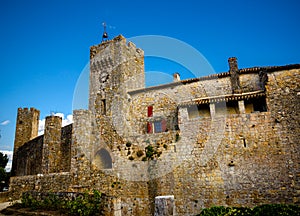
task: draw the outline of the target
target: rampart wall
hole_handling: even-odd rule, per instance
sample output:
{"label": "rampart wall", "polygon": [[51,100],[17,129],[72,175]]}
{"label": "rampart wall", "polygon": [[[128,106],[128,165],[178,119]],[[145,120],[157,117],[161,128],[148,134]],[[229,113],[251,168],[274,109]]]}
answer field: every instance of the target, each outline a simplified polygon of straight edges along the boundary
{"label": "rampart wall", "polygon": [[[50,138],[50,143],[45,141],[45,135],[39,136],[25,143],[17,149],[14,155],[14,162],[16,167],[14,170],[14,176],[21,176],[42,174],[58,172],[66,172],[70,171],[70,160],[71,156],[70,151],[71,151],[72,133],[72,125],[68,125],[62,128],[60,124],[53,132],[46,135],[48,141]],[[48,166],[49,156],[51,161],[57,161],[55,167],[59,169],[56,170],[48,170]],[[53,153],[54,148],[51,146],[51,139],[56,138],[56,143],[52,143],[59,148]],[[51,148],[47,148],[49,143]]]}

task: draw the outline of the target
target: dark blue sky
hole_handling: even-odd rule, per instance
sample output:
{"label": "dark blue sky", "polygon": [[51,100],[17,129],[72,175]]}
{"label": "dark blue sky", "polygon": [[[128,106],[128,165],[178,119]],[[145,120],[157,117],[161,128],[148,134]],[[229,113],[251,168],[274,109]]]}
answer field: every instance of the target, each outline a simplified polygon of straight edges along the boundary
{"label": "dark blue sky", "polygon": [[[181,40],[192,46],[204,55],[216,72],[228,71],[227,57],[236,56],[239,62],[239,67],[246,67],[290,64],[295,63],[300,63],[300,24],[299,1],[293,0],[280,1],[276,0],[228,1],[204,1],[200,0],[170,1],[159,0],[143,1],[115,1],[43,0],[2,0],[0,4],[0,21],[1,25],[0,46],[1,77],[0,82],[0,128],[1,132],[0,149],[12,150],[13,144],[16,113],[18,107],[35,107],[41,110],[41,119],[53,112],[72,114],[72,98],[75,85],[79,76],[89,59],[89,47],[101,41],[102,29],[101,22],[106,21],[108,26],[107,31],[111,37],[121,34],[128,38],[143,35],[160,35],[167,36]],[[158,66],[154,64],[145,66],[150,70]]]}

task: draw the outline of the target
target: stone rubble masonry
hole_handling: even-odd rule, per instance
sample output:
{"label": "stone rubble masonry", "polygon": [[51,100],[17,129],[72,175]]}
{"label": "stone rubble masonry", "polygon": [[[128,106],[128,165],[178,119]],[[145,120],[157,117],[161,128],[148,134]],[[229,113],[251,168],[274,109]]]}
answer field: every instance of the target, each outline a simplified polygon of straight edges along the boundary
{"label": "stone rubble masonry", "polygon": [[237,61],[236,57],[232,57],[228,59],[229,67],[230,76],[232,85],[232,92],[235,93],[239,93],[240,89],[239,71],[238,68]]}
{"label": "stone rubble masonry", "polygon": [[43,158],[42,162],[43,168],[43,173],[56,173],[61,171],[61,158],[62,154],[61,149],[61,132],[62,118],[58,116],[47,116],[45,122],[44,138],[43,151]]}
{"label": "stone rubble masonry", "polygon": [[[112,210],[109,215],[153,215],[155,211],[155,197],[169,195],[174,196],[175,210],[174,215],[197,215],[202,208],[216,205],[235,206],[253,206],[266,203],[279,203],[300,204],[300,146],[299,116],[300,104],[300,64],[293,65],[239,69],[236,58],[229,58],[229,72],[185,80],[180,80],[167,84],[145,88],[144,79],[144,55],[142,50],[136,47],[121,35],[112,40],[90,47],[90,86],[88,110],[73,110],[73,125],[61,127],[61,118],[52,116],[47,117],[45,134],[38,137],[31,131],[36,131],[39,111],[19,109],[15,142],[14,164],[10,187],[11,197],[18,198],[22,192],[32,190],[42,192],[81,192],[97,189],[112,199],[106,203]],[[163,122],[165,131],[159,133],[149,132],[148,125],[153,123],[156,127]],[[149,146],[153,149],[153,155],[146,155]],[[152,114],[148,114],[149,106]],[[23,138],[22,133],[28,134]]]}

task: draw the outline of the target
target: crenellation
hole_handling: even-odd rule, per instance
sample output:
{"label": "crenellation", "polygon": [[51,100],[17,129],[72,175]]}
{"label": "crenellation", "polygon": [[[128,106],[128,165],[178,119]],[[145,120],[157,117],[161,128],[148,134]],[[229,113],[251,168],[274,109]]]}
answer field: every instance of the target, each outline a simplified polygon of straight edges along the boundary
{"label": "crenellation", "polygon": [[[299,114],[300,64],[294,65],[239,69],[235,57],[228,59],[229,71],[204,77],[182,80],[177,77],[173,83],[145,88],[144,65],[144,52],[122,36],[112,39],[90,48],[90,86],[88,110],[73,110],[73,125],[62,127],[60,117],[51,116],[46,118],[45,135],[35,138],[39,111],[33,109],[18,109],[17,125],[14,162],[15,177],[11,179],[11,192],[16,198],[22,191],[33,190],[43,192],[51,190],[59,192],[80,192],[96,189],[114,198],[106,204],[123,215],[153,215],[155,210],[155,197],[170,195],[174,196],[176,215],[196,215],[205,207],[221,205],[236,206],[253,206],[265,203],[287,203],[300,205],[300,167],[299,162],[300,118]],[[20,133],[26,133],[29,137],[23,138]]]}

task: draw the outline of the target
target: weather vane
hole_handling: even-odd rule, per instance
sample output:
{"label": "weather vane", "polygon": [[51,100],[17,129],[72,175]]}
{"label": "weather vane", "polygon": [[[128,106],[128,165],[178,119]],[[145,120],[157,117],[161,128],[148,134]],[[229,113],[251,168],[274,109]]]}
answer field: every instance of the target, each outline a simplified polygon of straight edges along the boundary
{"label": "weather vane", "polygon": [[106,31],[106,23],[104,22],[102,23],[104,30],[102,37],[102,42],[108,39],[108,35]]}

